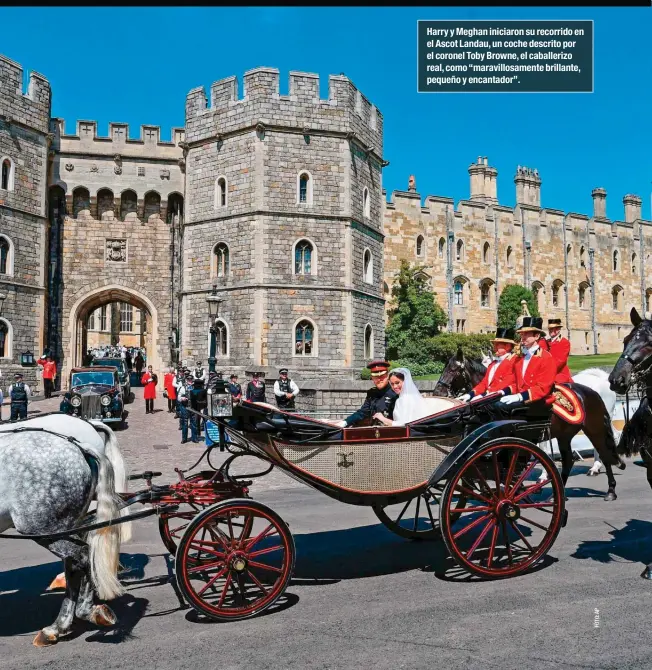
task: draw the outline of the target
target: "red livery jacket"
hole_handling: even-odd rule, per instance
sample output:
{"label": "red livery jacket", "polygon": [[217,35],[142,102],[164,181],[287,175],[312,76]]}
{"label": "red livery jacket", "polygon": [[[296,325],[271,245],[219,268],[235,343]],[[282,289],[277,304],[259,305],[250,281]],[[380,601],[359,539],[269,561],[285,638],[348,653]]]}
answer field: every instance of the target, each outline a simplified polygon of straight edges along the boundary
{"label": "red livery jacket", "polygon": [[547,351],[540,348],[532,355],[524,375],[522,371],[525,357],[520,357],[516,362],[514,367],[516,379],[516,393],[521,393],[525,402],[529,403],[550,397],[555,382],[556,370],[555,358]]}
{"label": "red livery jacket", "polygon": [[[516,384],[516,379],[514,369],[517,358],[515,355],[510,353],[500,362],[492,361],[488,367],[484,377],[479,384],[476,385],[471,392],[471,397],[485,393],[492,393],[502,391],[504,395],[515,394]],[[489,375],[492,369],[497,368],[491,381],[489,383]]]}
{"label": "red livery jacket", "polygon": [[555,361],[556,367],[556,372],[555,383],[570,383],[572,379],[567,363],[570,352],[570,341],[560,335],[550,340],[545,340],[548,350]]}

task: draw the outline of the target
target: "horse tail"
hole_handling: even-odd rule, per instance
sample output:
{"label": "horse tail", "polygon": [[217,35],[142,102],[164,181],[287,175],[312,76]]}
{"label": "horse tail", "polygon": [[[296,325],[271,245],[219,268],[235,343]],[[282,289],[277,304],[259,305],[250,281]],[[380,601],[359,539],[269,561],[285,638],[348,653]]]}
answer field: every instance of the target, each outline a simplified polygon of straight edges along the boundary
{"label": "horse tail", "polygon": [[[119,562],[120,540],[120,525],[111,525],[89,532],[87,540],[90,551],[90,565],[91,577],[99,597],[104,600],[109,600],[124,594],[124,589],[117,577]],[[97,505],[96,516],[96,522],[110,522],[119,516],[119,507],[115,489],[113,468],[109,460],[103,455],[91,450],[90,454],[97,459],[99,469],[96,490]]]}
{"label": "horse tail", "polygon": [[604,381],[607,381],[609,377],[609,373],[599,368],[589,368],[584,370],[583,370],[573,377],[574,381],[578,377],[585,375],[595,377],[600,379]]}
{"label": "horse tail", "polygon": [[[128,470],[117,439],[113,430],[108,426],[101,422],[91,422],[96,431],[101,434],[104,440],[104,452],[113,469],[116,490],[123,493],[128,492],[129,488]],[[132,539],[132,525],[130,521],[119,525],[121,542],[126,543]],[[130,513],[128,508],[123,508],[120,513],[121,516],[126,516]]]}

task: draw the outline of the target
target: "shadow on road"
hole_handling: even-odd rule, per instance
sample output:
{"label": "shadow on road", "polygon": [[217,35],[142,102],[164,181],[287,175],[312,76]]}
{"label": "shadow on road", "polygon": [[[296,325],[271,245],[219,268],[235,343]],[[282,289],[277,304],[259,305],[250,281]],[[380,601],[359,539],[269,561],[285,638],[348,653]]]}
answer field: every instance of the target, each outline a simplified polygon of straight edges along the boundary
{"label": "shadow on road", "polygon": [[580,559],[592,559],[601,563],[607,563],[621,559],[630,562],[647,564],[652,562],[652,522],[635,519],[630,519],[623,528],[614,528],[610,533],[613,539],[606,541],[585,541],[581,543],[576,551],[570,556]]}

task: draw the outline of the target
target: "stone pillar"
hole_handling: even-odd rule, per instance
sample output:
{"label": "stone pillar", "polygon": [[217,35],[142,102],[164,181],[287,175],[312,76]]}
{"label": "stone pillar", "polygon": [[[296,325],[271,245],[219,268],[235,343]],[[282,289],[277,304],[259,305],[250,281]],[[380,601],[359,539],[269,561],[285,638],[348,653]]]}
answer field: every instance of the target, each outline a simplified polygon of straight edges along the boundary
{"label": "stone pillar", "polygon": [[541,207],[540,193],[541,179],[536,169],[531,169],[526,167],[518,166],[514,181],[516,185],[516,204],[525,204],[537,207]]}
{"label": "stone pillar", "polygon": [[631,223],[637,220],[641,219],[641,209],[642,201],[640,197],[632,194],[624,195],[623,202],[625,209],[625,222]]}
{"label": "stone pillar", "polygon": [[601,188],[594,188],[591,194],[593,199],[593,217],[607,219],[606,210],[606,199],[607,193],[605,189]]}
{"label": "stone pillar", "polygon": [[121,320],[120,307],[120,303],[116,302],[110,304],[111,316],[111,329],[110,327],[111,335],[111,345],[115,345],[118,343],[119,339]]}
{"label": "stone pillar", "polygon": [[470,200],[477,201],[493,204],[497,203],[497,170],[488,165],[488,158],[479,156],[476,163],[471,164],[468,169],[470,177]]}

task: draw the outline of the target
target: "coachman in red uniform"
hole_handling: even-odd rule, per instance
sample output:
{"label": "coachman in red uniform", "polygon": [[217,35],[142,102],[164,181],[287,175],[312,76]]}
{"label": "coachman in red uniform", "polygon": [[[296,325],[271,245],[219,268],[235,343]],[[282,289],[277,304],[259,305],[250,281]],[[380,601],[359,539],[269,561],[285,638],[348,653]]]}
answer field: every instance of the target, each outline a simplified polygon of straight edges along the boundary
{"label": "coachman in red uniform", "polygon": [[516,390],[516,380],[514,370],[514,366],[517,359],[513,352],[515,344],[515,334],[514,329],[498,328],[492,343],[494,350],[494,358],[487,368],[484,378],[469,393],[462,395],[459,399],[465,402],[475,397],[500,392],[504,395],[513,394]]}
{"label": "coachman in red uniform", "polygon": [[555,361],[556,367],[556,372],[555,383],[568,383],[572,382],[571,374],[567,364],[571,346],[569,340],[561,335],[562,325],[561,319],[548,319],[548,326],[549,336],[541,340],[542,348],[545,346]]}

